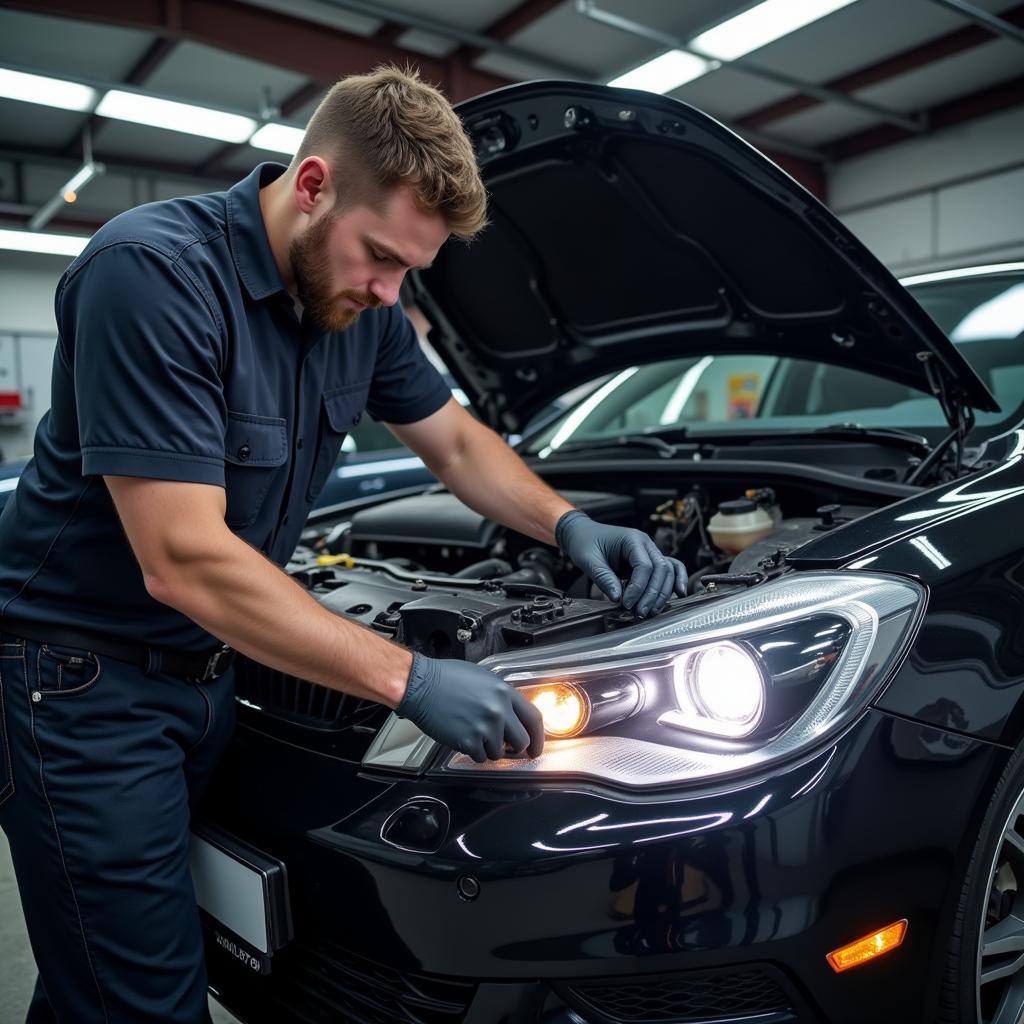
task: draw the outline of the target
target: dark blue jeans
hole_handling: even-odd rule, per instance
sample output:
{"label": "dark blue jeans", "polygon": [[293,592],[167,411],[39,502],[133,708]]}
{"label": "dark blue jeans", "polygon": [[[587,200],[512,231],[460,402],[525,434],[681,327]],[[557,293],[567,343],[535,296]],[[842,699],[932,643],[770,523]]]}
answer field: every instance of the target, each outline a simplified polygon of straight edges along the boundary
{"label": "dark blue jeans", "polygon": [[0,634],[0,825],[7,834],[39,977],[27,1018],[28,1024],[59,1021],[63,1024],[200,1024],[209,1020],[201,931],[188,862],[189,818],[233,729],[233,672],[204,684],[162,674],[147,676],[136,667],[83,650],[24,641]]}

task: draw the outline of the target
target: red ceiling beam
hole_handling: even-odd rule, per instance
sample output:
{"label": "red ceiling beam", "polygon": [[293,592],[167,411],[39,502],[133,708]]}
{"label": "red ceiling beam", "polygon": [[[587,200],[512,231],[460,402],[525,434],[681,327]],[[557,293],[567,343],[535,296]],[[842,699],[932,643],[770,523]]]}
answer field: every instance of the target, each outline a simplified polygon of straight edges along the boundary
{"label": "red ceiling beam", "polygon": [[[990,31],[976,25],[971,25],[917,46],[903,51],[884,60],[825,82],[826,87],[842,92],[852,93],[999,38]],[[807,96],[791,96],[737,119],[737,125],[755,129],[819,105],[823,101]],[[1014,25],[1024,26],[1024,3],[999,15]]]}
{"label": "red ceiling beam", "polygon": [[[936,131],[1006,109],[1024,104],[1024,75],[943,103],[922,112],[930,131]],[[823,147],[833,161],[839,161],[921,136],[892,125],[883,125],[852,134]]]}
{"label": "red ceiling beam", "polygon": [[111,24],[150,32],[170,38],[195,42],[281,67],[292,69],[323,82],[332,82],[346,74],[364,72],[381,63],[416,64],[426,80],[438,83],[454,102],[508,84],[508,80],[461,64],[457,68],[457,81],[451,81],[452,62],[415,53],[378,38],[362,36],[232,0],[135,0],[129,5],[120,0],[5,0],[5,5],[34,13]]}

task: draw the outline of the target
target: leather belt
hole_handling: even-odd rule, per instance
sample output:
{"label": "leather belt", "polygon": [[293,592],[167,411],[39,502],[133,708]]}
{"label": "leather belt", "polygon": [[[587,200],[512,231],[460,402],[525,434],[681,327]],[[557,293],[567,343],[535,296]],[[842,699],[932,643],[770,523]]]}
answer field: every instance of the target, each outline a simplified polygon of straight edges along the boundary
{"label": "leather belt", "polygon": [[25,622],[21,620],[4,617],[0,619],[0,631],[21,639],[42,643],[80,648],[140,667],[148,676],[162,672],[194,681],[208,682],[224,674],[232,665],[236,652],[225,644],[213,651],[188,653],[154,648],[86,630],[61,625]]}

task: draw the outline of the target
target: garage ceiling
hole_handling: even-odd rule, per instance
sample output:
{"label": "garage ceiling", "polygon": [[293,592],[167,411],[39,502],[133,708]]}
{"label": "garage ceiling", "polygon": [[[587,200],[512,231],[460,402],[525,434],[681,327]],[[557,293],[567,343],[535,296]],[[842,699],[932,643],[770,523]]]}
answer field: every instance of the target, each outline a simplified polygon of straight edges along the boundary
{"label": "garage ceiling", "polygon": [[[155,94],[301,127],[333,80],[387,61],[416,64],[456,100],[515,81],[546,76],[607,81],[753,6],[752,0],[452,0],[245,0],[16,0],[0,4],[0,67],[82,81],[102,89],[122,84]],[[749,139],[822,197],[829,164],[1024,102],[1024,3],[1001,0],[855,0],[843,8],[669,93],[712,114]],[[278,153],[21,101],[0,99],[0,227],[25,227],[82,163],[85,136],[107,171],[85,187],[74,204],[61,204],[45,229],[86,235],[111,216],[140,202],[225,186],[265,159],[288,160]]]}

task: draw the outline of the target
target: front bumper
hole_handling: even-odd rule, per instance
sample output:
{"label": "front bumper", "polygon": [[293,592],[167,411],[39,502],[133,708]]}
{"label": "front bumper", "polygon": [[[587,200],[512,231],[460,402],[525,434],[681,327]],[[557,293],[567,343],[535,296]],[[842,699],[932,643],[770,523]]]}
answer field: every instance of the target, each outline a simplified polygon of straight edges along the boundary
{"label": "front bumper", "polygon": [[[351,764],[282,743],[242,727],[215,785],[206,816],[288,865],[296,939],[274,958],[272,974],[259,978],[211,947],[210,980],[216,995],[247,1024],[322,1021],[497,1024],[733,1021],[901,1024],[935,1019],[929,1001],[936,992],[950,907],[993,777],[1007,756],[1000,747],[871,711],[835,743],[806,761],[769,776],[674,796],[636,796],[582,783],[497,783],[491,777],[403,780],[357,773]],[[381,829],[397,809],[422,797],[441,802],[449,817],[444,842],[430,855],[395,848],[381,840]],[[826,953],[904,916],[910,921],[905,943],[886,957],[839,976],[831,971]]]}

